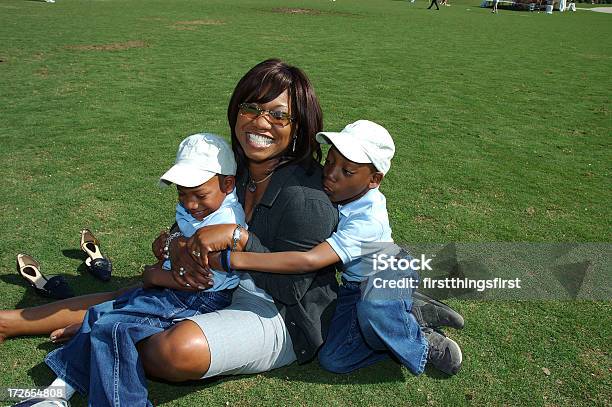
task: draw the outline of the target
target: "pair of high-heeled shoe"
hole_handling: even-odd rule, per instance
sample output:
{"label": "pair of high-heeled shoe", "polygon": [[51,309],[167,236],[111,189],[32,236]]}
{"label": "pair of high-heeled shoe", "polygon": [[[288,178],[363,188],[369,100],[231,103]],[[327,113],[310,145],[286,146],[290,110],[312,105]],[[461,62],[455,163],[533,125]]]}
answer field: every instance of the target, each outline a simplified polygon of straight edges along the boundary
{"label": "pair of high-heeled shoe", "polygon": [[[72,297],[74,293],[63,276],[57,275],[50,278],[45,277],[42,273],[40,263],[30,255],[21,253],[17,255],[17,271],[35,290],[39,294],[46,297],[61,299]],[[81,233],[80,247],[87,255],[85,262],[87,268],[93,276],[103,281],[109,281],[112,271],[112,264],[109,259],[103,256],[101,252],[99,240],[89,230],[85,229]]]}

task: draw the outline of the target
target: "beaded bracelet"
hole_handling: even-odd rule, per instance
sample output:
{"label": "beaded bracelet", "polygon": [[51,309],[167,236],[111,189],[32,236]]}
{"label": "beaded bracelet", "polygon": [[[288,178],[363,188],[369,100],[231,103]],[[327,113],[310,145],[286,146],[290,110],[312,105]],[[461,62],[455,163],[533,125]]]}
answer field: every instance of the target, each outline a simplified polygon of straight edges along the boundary
{"label": "beaded bracelet", "polygon": [[166,239],[163,249],[163,255],[164,259],[168,259],[170,258],[169,253],[169,247],[171,242],[176,238],[182,236],[182,232],[177,232],[170,234]]}

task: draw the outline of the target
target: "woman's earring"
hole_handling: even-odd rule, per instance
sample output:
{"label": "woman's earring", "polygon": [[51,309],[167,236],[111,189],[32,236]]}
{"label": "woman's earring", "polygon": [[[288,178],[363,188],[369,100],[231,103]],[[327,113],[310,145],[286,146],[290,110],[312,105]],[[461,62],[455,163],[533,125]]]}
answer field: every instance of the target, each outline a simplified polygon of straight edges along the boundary
{"label": "woman's earring", "polygon": [[293,143],[292,152],[296,153],[295,152],[296,144],[297,137],[295,134],[293,137]]}

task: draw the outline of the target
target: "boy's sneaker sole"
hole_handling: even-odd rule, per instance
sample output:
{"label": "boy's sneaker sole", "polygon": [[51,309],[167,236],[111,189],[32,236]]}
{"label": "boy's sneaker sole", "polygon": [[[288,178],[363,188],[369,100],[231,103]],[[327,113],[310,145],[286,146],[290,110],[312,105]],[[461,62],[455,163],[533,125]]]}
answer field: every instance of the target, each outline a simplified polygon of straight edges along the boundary
{"label": "boy's sneaker sole", "polygon": [[414,290],[412,297],[413,303],[412,312],[419,324],[424,327],[433,328],[445,326],[457,329],[462,329],[464,326],[464,318],[457,312],[449,306],[424,294]]}
{"label": "boy's sneaker sole", "polygon": [[449,375],[454,375],[458,373],[462,365],[462,353],[458,344],[453,340],[447,337],[443,334],[430,328],[423,328],[422,332],[429,344],[428,358],[428,362],[441,371]]}

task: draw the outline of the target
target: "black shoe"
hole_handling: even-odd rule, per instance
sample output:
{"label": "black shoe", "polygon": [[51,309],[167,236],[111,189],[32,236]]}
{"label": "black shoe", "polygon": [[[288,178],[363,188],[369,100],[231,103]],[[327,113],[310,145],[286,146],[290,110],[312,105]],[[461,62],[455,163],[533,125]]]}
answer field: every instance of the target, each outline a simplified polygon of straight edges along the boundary
{"label": "black shoe", "polygon": [[85,263],[92,275],[102,281],[106,282],[110,280],[112,271],[112,264],[110,260],[102,255],[100,248],[100,243],[90,230],[85,229],[81,231],[81,237],[80,244],[81,248],[88,256]]}
{"label": "black shoe", "polygon": [[39,262],[31,256],[23,253],[17,255],[17,264],[16,262],[17,271],[36,291],[40,295],[47,297],[58,299],[65,299],[75,296],[64,277],[59,275],[48,278],[42,274]]}
{"label": "black shoe", "polygon": [[456,342],[442,334],[430,328],[423,328],[422,332],[429,344],[429,348],[427,360],[437,369],[449,375],[453,375],[457,374],[461,367],[462,363],[462,354],[461,350]]}
{"label": "black shoe", "polygon": [[464,321],[463,317],[449,306],[428,296],[417,291],[414,291],[412,297],[413,303],[412,312],[420,326],[431,328],[445,326],[457,329],[462,329],[464,326]]}

